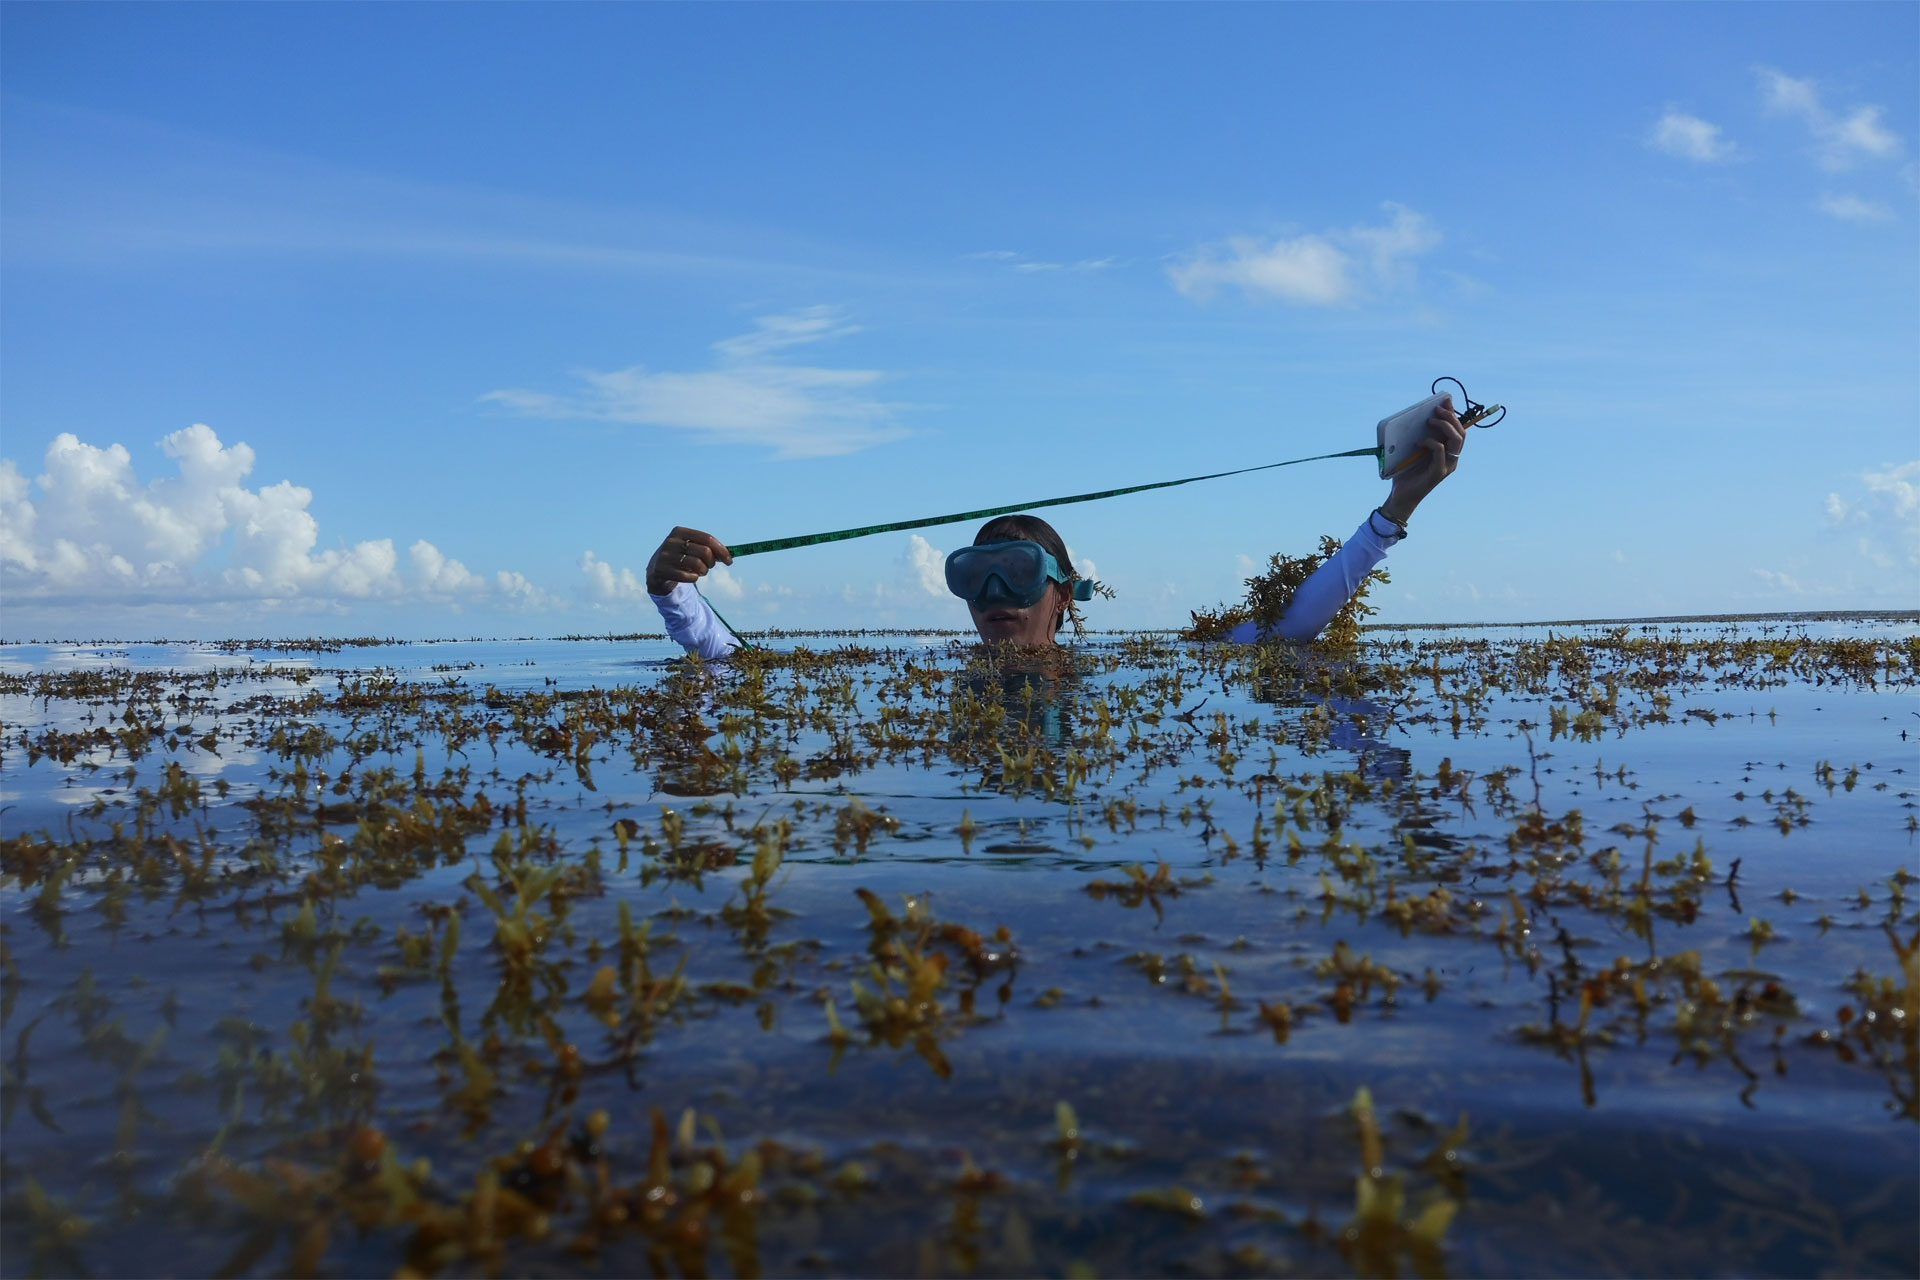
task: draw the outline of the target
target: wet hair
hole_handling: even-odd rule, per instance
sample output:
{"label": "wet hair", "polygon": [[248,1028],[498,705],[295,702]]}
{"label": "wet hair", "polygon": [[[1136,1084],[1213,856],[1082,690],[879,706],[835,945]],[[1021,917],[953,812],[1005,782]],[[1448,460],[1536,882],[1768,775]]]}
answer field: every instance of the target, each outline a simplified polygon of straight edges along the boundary
{"label": "wet hair", "polygon": [[[1068,587],[1077,576],[1063,539],[1046,520],[1030,514],[1016,514],[995,517],[980,528],[974,540],[976,546],[995,542],[1024,540],[1036,543],[1053,556],[1069,579]],[[1055,626],[1056,634],[1071,618],[1077,637],[1083,629],[1083,622],[1069,590],[1067,605]]]}

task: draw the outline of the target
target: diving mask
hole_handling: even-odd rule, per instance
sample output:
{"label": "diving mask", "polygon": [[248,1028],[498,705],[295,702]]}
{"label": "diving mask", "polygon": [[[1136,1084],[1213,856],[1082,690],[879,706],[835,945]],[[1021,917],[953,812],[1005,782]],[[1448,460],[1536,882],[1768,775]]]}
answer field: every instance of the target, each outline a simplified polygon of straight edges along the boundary
{"label": "diving mask", "polygon": [[1046,595],[1050,581],[1069,585],[1075,600],[1084,601],[1092,599],[1093,583],[1086,579],[1070,580],[1054,556],[1037,543],[1026,539],[960,547],[948,556],[945,563],[946,582],[951,592],[977,607],[1031,607]]}

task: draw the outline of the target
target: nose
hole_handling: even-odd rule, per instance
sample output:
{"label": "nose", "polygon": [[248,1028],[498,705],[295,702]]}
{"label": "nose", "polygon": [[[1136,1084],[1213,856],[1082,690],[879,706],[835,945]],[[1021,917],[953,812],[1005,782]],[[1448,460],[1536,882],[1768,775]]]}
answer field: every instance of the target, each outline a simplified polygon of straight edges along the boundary
{"label": "nose", "polygon": [[1018,598],[1004,578],[999,573],[989,573],[974,603],[985,606],[1018,604]]}

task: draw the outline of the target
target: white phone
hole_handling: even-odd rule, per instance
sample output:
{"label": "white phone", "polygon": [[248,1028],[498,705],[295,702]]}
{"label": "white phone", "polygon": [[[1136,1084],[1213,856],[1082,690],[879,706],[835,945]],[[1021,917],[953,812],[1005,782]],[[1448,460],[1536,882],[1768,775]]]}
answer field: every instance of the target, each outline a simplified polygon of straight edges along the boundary
{"label": "white phone", "polygon": [[1441,392],[1380,421],[1377,428],[1380,478],[1385,479],[1425,455],[1420,445],[1427,437],[1426,426],[1435,409],[1451,397]]}

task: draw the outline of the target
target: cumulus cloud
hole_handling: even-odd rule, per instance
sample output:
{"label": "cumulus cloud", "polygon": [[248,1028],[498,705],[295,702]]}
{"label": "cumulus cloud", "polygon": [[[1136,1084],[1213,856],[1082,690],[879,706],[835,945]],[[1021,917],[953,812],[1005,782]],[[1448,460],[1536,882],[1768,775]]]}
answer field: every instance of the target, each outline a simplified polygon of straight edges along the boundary
{"label": "cumulus cloud", "polygon": [[1729,160],[1735,153],[1735,147],[1724,135],[1720,127],[1698,117],[1670,108],[1653,127],[1647,139],[1648,146],[1669,155],[1701,163],[1711,163]]}
{"label": "cumulus cloud", "polygon": [[647,595],[644,581],[629,568],[616,569],[607,562],[600,560],[590,548],[584,553],[580,566],[587,580],[590,594],[597,600],[603,602],[623,602],[640,600]]}
{"label": "cumulus cloud", "polygon": [[460,561],[446,556],[430,542],[419,540],[409,548],[409,557],[416,581],[423,591],[430,594],[450,597],[463,596],[470,597],[486,593],[488,587],[485,578],[472,572]]}
{"label": "cumulus cloud", "polygon": [[1441,236],[1427,217],[1398,203],[1386,202],[1387,222],[1379,226],[1356,226],[1339,231],[1273,239],[1245,236],[1231,238],[1223,245],[1200,248],[1169,268],[1169,278],[1180,292],[1197,301],[1207,301],[1224,288],[1236,288],[1249,297],[1269,297],[1300,305],[1337,305],[1355,301],[1369,289],[1386,290],[1412,284],[1415,260],[1439,244]]}
{"label": "cumulus cloud", "polygon": [[[600,558],[590,549],[583,553],[580,568],[585,578],[589,598],[600,604],[633,603],[649,598],[644,578],[627,567],[616,567]],[[725,564],[716,564],[697,585],[698,589],[712,597],[727,600],[739,600],[745,597],[746,587]]]}
{"label": "cumulus cloud", "polygon": [[1864,471],[1860,474],[1861,492],[1850,499],[1838,493],[1828,493],[1822,506],[1829,526],[1858,534],[1857,548],[1864,557],[1883,568],[1902,563],[1911,568],[1920,568],[1920,459]]}
{"label": "cumulus cloud", "polygon": [[1863,159],[1888,159],[1900,154],[1903,141],[1882,123],[1883,107],[1862,104],[1846,112],[1836,112],[1824,104],[1815,80],[1791,77],[1773,68],[1762,67],[1758,69],[1763,98],[1769,111],[1801,119],[1813,137],[1819,164],[1830,170],[1843,170]]}
{"label": "cumulus cloud", "polygon": [[726,564],[715,564],[703,580],[703,588],[719,598],[730,600],[740,600],[744,595],[744,586],[734,575]]}
{"label": "cumulus cloud", "polygon": [[690,372],[652,371],[641,365],[606,372],[580,371],[585,390],[569,395],[522,389],[493,390],[480,398],[525,416],[599,421],[697,432],[714,442],[771,445],[781,458],[846,454],[901,438],[907,433],[893,419],[898,406],[878,399],[873,391],[884,375],[876,370],[842,369],[783,362],[782,354],[791,348],[830,340],[858,331],[830,307],[812,307],[791,313],[757,318],[754,331],[713,343],[717,359],[713,369]]}
{"label": "cumulus cloud", "polygon": [[1895,215],[1887,205],[1852,195],[1823,194],[1818,206],[1823,212],[1842,220],[1860,222],[1879,222],[1891,220]]}
{"label": "cumulus cloud", "polygon": [[94,446],[67,432],[56,436],[45,452],[42,473],[31,482],[12,459],[0,459],[0,578],[15,599],[108,598],[135,603],[162,600],[183,602],[258,599],[465,601],[488,596],[487,580],[423,539],[410,546],[405,570],[391,538],[321,551],[312,490],[286,481],[254,489],[243,483],[255,467],[255,452],[244,441],[226,446],[209,426],[197,424],[162,438],[159,449],[176,464],[177,474],[141,483],[125,445]]}
{"label": "cumulus cloud", "polygon": [[930,596],[945,597],[949,594],[945,580],[945,553],[935,548],[920,534],[911,534],[903,559],[905,577]]}
{"label": "cumulus cloud", "polygon": [[556,607],[559,602],[556,597],[536,585],[522,574],[514,571],[498,571],[495,576],[495,590],[498,600],[510,608],[526,611],[544,611]]}

